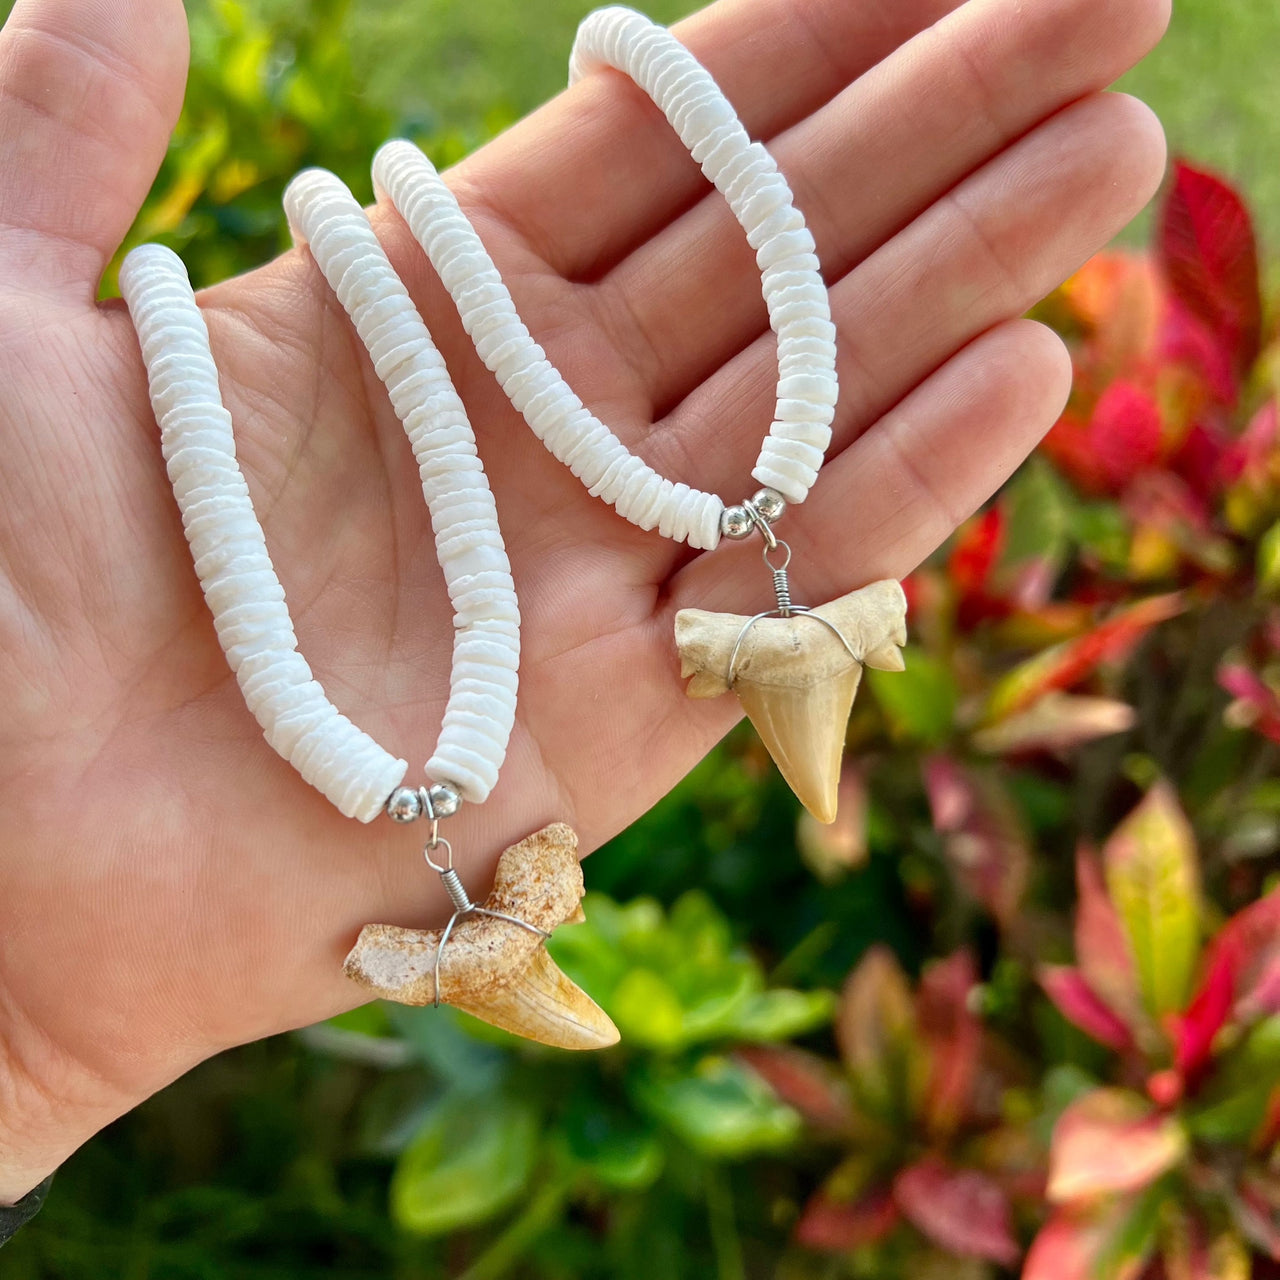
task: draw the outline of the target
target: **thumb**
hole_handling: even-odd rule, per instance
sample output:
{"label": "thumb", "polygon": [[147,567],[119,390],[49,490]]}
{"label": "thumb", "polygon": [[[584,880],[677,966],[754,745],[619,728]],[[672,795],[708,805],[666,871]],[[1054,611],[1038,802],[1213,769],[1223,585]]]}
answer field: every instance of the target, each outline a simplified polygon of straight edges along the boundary
{"label": "thumb", "polygon": [[188,56],[187,26],[181,0],[19,0],[0,33],[0,283],[46,294],[59,293],[92,301],[104,267],[125,236],[157,172],[182,103]]}

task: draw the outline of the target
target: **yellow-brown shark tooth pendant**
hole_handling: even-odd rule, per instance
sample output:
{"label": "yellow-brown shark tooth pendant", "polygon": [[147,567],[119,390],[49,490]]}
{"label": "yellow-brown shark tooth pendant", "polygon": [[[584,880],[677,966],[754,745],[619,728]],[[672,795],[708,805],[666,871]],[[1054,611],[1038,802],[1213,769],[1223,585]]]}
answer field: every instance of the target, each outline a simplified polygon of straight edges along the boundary
{"label": "yellow-brown shark tooth pendant", "polygon": [[713,698],[732,688],[786,781],[811,814],[824,824],[834,820],[847,723],[864,665],[895,672],[905,669],[900,647],[906,642],[906,599],[900,582],[883,579],[811,610],[790,605],[789,595],[779,593],[779,609],[753,617],[685,608],[675,616],[675,637],[690,698]]}
{"label": "yellow-brown shark tooth pendant", "polygon": [[565,1049],[597,1049],[616,1043],[620,1035],[608,1015],[559,969],[545,949],[545,938],[560,924],[581,922],[584,885],[573,829],[555,822],[502,852],[492,891],[480,906],[459,911],[449,927],[424,931],[383,924],[365,925],[343,966],[347,975],[382,997],[413,1006],[446,1002],[484,1021],[525,1038]]}

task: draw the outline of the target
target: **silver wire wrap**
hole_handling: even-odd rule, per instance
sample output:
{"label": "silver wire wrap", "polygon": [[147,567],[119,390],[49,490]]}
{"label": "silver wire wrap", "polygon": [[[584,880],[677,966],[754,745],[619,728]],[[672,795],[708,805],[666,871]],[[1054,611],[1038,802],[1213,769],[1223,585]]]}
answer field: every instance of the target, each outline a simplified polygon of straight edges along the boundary
{"label": "silver wire wrap", "polygon": [[[791,550],[788,544],[767,533],[768,527],[756,513],[750,502],[743,505],[751,512],[772,543],[762,548],[762,559],[772,575],[777,604],[775,608],[758,613],[747,620],[738,634],[728,662],[725,684],[732,688],[735,682],[737,661],[744,639],[757,622],[770,617],[790,618],[794,616],[805,616],[824,626],[837,637],[854,662],[861,661],[847,638],[832,622],[818,614],[812,613],[809,606],[796,604],[791,600],[788,568],[791,558]],[[769,560],[770,551],[780,548],[785,553],[781,565],[775,566]]]}
{"label": "silver wire wrap", "polygon": [[[422,854],[427,865],[439,875],[454,910],[443,932],[436,950],[433,968],[434,1006],[438,1008],[442,1000],[440,974],[441,959],[456,924],[469,916],[483,916],[504,921],[528,931],[544,940],[550,937],[550,933],[512,915],[474,904],[453,863],[453,854],[450,842],[438,834],[439,818],[428,812],[433,827]],[[446,854],[445,863],[438,863],[432,856],[432,851],[443,847]]]}

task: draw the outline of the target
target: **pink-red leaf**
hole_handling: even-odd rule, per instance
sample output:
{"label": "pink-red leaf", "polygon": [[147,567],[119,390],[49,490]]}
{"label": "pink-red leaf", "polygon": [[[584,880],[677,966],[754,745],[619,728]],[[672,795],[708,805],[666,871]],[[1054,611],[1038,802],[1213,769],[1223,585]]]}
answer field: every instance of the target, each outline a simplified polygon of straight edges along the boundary
{"label": "pink-red leaf", "polygon": [[1241,1232],[1261,1251],[1273,1261],[1280,1262],[1280,1217],[1272,1187],[1268,1181],[1256,1175],[1247,1175],[1240,1181],[1238,1195],[1232,1202],[1233,1213]]}
{"label": "pink-red leaf", "polygon": [[1120,1200],[1100,1211],[1087,1213],[1061,1209],[1055,1211],[1033,1241],[1024,1265],[1022,1280],[1135,1280],[1144,1268],[1154,1241],[1148,1236],[1139,1241],[1137,1250],[1116,1255],[1115,1242],[1130,1212],[1130,1205]]}
{"label": "pink-red leaf", "polygon": [[1053,1131],[1047,1196],[1053,1202],[1092,1201],[1100,1197],[1139,1190],[1182,1161],[1187,1149],[1186,1133],[1176,1118],[1153,1111],[1146,1099],[1131,1091],[1115,1088],[1099,1088],[1083,1096],[1064,1111]]}
{"label": "pink-red leaf", "polygon": [[1211,954],[1204,980],[1184,1014],[1173,1019],[1175,1031],[1175,1068],[1192,1089],[1209,1061],[1215,1039],[1230,1015],[1234,1001],[1238,960],[1225,948]]}
{"label": "pink-red leaf", "polygon": [[894,1182],[893,1195],[902,1215],[938,1246],[957,1256],[981,1258],[1011,1267],[1022,1251],[1012,1233],[1010,1209],[1005,1193],[997,1183],[975,1169],[954,1169],[935,1156],[929,1156],[900,1172]]}
{"label": "pink-red leaf", "polygon": [[964,949],[943,960],[930,963],[923,972],[917,995],[917,1014],[921,1031],[930,1053],[929,1083],[924,1102],[924,1118],[931,1133],[938,1137],[949,1135],[958,1127],[967,1114],[982,1050],[982,1027],[969,1004],[978,979],[974,958]]}
{"label": "pink-red leaf", "polygon": [[1197,1000],[1209,1000],[1208,990],[1212,983],[1221,997],[1229,998],[1231,1011],[1242,1022],[1280,1013],[1280,889],[1275,889],[1228,920],[1210,946],[1205,967],[1206,976]]}
{"label": "pink-red leaf", "polygon": [[1133,1039],[1129,1027],[1090,987],[1079,970],[1068,966],[1042,966],[1038,975],[1042,986],[1064,1017],[1098,1042],[1121,1053],[1132,1047]]}
{"label": "pink-red leaf", "polygon": [[1238,194],[1219,178],[1178,161],[1173,181],[1163,207],[1159,237],[1161,262],[1174,295],[1198,319],[1210,329],[1241,379],[1259,353],[1262,313],[1256,240],[1250,214]]}
{"label": "pink-red leaf", "polygon": [[1074,931],[1077,965],[1087,985],[1132,1030],[1141,1024],[1141,1001],[1132,953],[1120,918],[1107,894],[1098,862],[1088,850],[1082,847],[1077,854],[1076,868],[1078,897]]}
{"label": "pink-red leaf", "polygon": [[762,1046],[742,1046],[737,1055],[768,1083],[781,1100],[795,1109],[815,1128],[845,1133],[852,1125],[853,1115],[845,1079],[822,1057],[791,1046]]}
{"label": "pink-red leaf", "polygon": [[1226,712],[1227,722],[1237,728],[1249,728],[1280,744],[1280,696],[1254,672],[1242,663],[1228,663],[1220,667],[1217,676],[1218,684],[1235,699]]}
{"label": "pink-red leaf", "polygon": [[949,756],[935,755],[924,760],[924,779],[936,829],[942,836],[947,860],[966,891],[1003,923],[1007,923],[1019,907],[1029,873],[1030,851],[1017,811],[997,777],[991,772],[966,767]]}
{"label": "pink-red leaf", "polygon": [[870,947],[846,981],[836,1019],[836,1037],[852,1083],[856,1102],[873,1117],[901,1124],[916,1113],[927,1079],[927,1054],[919,1036],[914,999],[909,984],[891,951],[882,946]]}
{"label": "pink-red leaf", "polygon": [[888,1190],[880,1189],[854,1201],[844,1202],[832,1198],[822,1191],[817,1192],[808,1202],[795,1229],[795,1239],[801,1245],[826,1252],[844,1252],[883,1239],[893,1228],[899,1219],[898,1210]]}
{"label": "pink-red leaf", "polygon": [[1158,464],[1162,453],[1162,426],[1159,408],[1150,394],[1132,383],[1119,379],[1110,384],[1097,401],[1089,427],[1089,440],[1095,461],[1105,483],[1114,490],[1122,490],[1135,476]]}

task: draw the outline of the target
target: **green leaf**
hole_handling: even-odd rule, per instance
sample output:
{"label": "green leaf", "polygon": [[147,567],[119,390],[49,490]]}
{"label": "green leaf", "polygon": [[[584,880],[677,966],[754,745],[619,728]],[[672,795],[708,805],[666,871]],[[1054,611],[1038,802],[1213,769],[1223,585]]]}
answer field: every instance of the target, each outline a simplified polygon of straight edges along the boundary
{"label": "green leaf", "polygon": [[1005,512],[1005,542],[1003,560],[1014,565],[1038,558],[1057,567],[1064,555],[1072,517],[1073,497],[1067,485],[1044,459],[1032,456],[1005,487],[1000,500]]}
{"label": "green leaf", "polygon": [[1199,877],[1194,835],[1170,785],[1157,781],[1143,801],[1116,830],[1103,848],[1108,892],[1120,916],[1138,970],[1139,984],[1147,1009],[1155,1016],[1181,1012],[1188,1000],[1200,950],[1201,912]]}
{"label": "green leaf", "polygon": [[575,1100],[558,1128],[558,1135],[566,1155],[593,1180],[607,1187],[622,1190],[641,1190],[653,1184],[661,1174],[665,1161],[665,1152],[659,1135],[651,1124],[641,1117],[606,1105],[597,1097]]}
{"label": "green leaf", "polygon": [[608,1010],[625,1041],[638,1046],[670,1051],[681,1047],[685,1039],[684,1013],[678,995],[661,976],[647,968],[637,968],[626,974],[618,984],[608,1001]]}
{"label": "green leaf", "polygon": [[387,1007],[383,1002],[375,1000],[328,1019],[328,1025],[337,1029],[375,1037],[382,1037],[392,1035],[393,1029],[387,1013]]}
{"label": "green leaf", "polygon": [[646,1064],[635,1071],[629,1083],[636,1104],[700,1154],[715,1159],[736,1159],[763,1152],[774,1152],[789,1146],[799,1135],[803,1123],[795,1110],[778,1102],[770,1087],[754,1072],[734,1060],[713,1055],[702,1060],[693,1069]]}
{"label": "green leaf", "polygon": [[942,745],[953,733],[958,696],[954,675],[946,664],[919,648],[908,646],[903,650],[905,670],[901,672],[883,672],[868,668],[863,676],[873,691],[894,736],[901,740],[931,746]]}
{"label": "green leaf", "polygon": [[786,989],[759,992],[748,1000],[735,1016],[731,1030],[736,1039],[753,1042],[777,1042],[805,1034],[829,1022],[833,1015],[837,1001],[835,993],[825,990],[804,992]]}
{"label": "green leaf", "polygon": [[1257,556],[1257,580],[1260,591],[1270,595],[1280,594],[1280,520],[1264,533],[1258,543]]}
{"label": "green leaf", "polygon": [[1263,1080],[1212,1105],[1194,1112],[1188,1117],[1187,1126],[1193,1137],[1207,1142],[1244,1143],[1257,1132],[1266,1118],[1274,1088],[1274,1081]]}
{"label": "green leaf", "polygon": [[487,1221],[512,1203],[524,1189],[531,1175],[538,1146],[539,1114],[531,1102],[495,1092],[480,1099],[451,1092],[431,1113],[397,1164],[390,1188],[392,1218],[405,1230],[421,1236],[438,1236]]}

